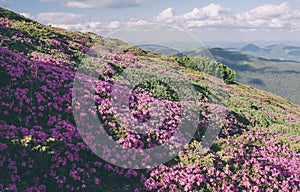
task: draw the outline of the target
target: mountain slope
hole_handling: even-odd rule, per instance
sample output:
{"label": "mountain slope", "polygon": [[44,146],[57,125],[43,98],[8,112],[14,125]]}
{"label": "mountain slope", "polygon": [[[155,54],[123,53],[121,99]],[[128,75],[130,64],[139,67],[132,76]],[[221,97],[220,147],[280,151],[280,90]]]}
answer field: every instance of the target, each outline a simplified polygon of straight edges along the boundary
{"label": "mountain slope", "polygon": [[[0,64],[0,166],[1,170],[0,181],[0,191],[160,191],[215,191],[268,190],[298,191],[300,187],[300,107],[272,94],[239,83],[225,84],[223,80],[194,70],[174,57],[132,47],[121,41],[102,37],[91,33],[73,33],[65,30],[42,25],[23,18],[17,14],[1,9],[0,28],[1,41]],[[137,170],[124,168],[115,165],[119,159],[128,164],[139,160],[127,154],[115,154],[113,150],[106,150],[102,159],[95,154],[95,149],[86,144],[98,144],[95,138],[100,131],[92,127],[94,117],[103,124],[103,130],[123,148],[143,149],[156,147],[170,140],[180,124],[195,116],[182,117],[185,105],[196,111],[186,110],[197,115],[195,121],[191,122],[196,128],[191,142],[171,160],[155,167]],[[129,96],[128,112],[124,109],[125,119],[132,116],[131,120],[120,123],[123,117],[114,110],[112,100],[113,96],[113,87],[126,71],[131,81],[141,81],[139,74],[152,75],[151,71],[157,72],[157,78],[142,81],[134,88]],[[175,91],[174,84],[181,75],[196,91],[196,105],[192,106],[180,101],[193,96],[189,89],[183,86],[177,90],[184,92],[183,97]],[[131,124],[149,121],[153,116],[160,121],[158,129],[148,130],[143,134],[131,129]],[[146,164],[168,156],[174,150],[170,148],[167,154],[161,153],[146,158]],[[165,105],[167,112],[161,117],[158,112],[160,107],[151,107],[151,103]],[[96,75],[94,87],[89,87],[89,74]],[[211,146],[206,144],[207,139],[214,136],[218,137]],[[216,131],[211,136],[205,133],[212,129]],[[96,109],[96,113],[88,114],[91,109]],[[87,124],[82,120],[89,116]],[[118,101],[127,101],[122,96]],[[110,147],[104,144],[95,147]],[[89,102],[94,106],[87,109]],[[76,121],[77,114],[82,121]],[[220,132],[214,128],[220,127]]]}
{"label": "mountain slope", "polygon": [[[292,61],[279,60],[273,59],[268,59],[257,57],[234,51],[229,51],[219,48],[213,48],[215,49],[210,49],[210,51],[216,60],[228,66],[236,71],[237,75],[236,81],[247,84],[257,88],[272,92],[286,98],[290,101],[296,103],[300,103],[299,93],[300,88],[299,85],[300,63]],[[201,50],[196,50],[186,53],[193,55],[197,55],[201,54]]]}

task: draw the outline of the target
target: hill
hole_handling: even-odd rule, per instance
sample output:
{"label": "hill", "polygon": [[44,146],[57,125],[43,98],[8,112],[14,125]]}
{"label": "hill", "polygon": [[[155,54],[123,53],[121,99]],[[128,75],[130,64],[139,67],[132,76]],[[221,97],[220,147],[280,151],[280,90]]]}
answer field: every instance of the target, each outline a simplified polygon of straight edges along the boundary
{"label": "hill", "polygon": [[[106,38],[90,33],[72,32],[39,24],[1,8],[0,27],[1,48],[0,57],[0,164],[0,191],[199,191],[234,191],[267,190],[300,191],[300,107],[276,95],[239,83],[226,80],[225,74],[232,74],[232,70],[220,64],[212,66],[222,68],[221,79],[198,71],[202,64],[213,62],[205,60],[193,66],[189,57],[177,57],[153,52],[130,46],[118,40]],[[145,122],[156,125],[154,129],[142,130]],[[123,86],[132,82],[136,85],[131,87],[126,99],[126,90]],[[181,144],[186,144],[183,148],[177,149]],[[195,127],[194,132],[188,130]],[[160,150],[155,152],[157,146]]]}
{"label": "hill", "polygon": [[257,52],[264,51],[264,50],[257,46],[253,44],[249,44],[245,46],[240,49],[242,52]]}
{"label": "hill", "polygon": [[[292,102],[300,104],[299,92],[300,88],[299,85],[300,63],[295,61],[283,60],[271,59],[267,59],[253,56],[239,52],[235,51],[230,51],[219,48],[210,49],[210,51],[216,60],[228,66],[237,72],[236,81],[264,90],[269,91],[276,94],[288,99],[291,103]],[[194,50],[185,54],[197,55],[201,54],[201,50]]]}

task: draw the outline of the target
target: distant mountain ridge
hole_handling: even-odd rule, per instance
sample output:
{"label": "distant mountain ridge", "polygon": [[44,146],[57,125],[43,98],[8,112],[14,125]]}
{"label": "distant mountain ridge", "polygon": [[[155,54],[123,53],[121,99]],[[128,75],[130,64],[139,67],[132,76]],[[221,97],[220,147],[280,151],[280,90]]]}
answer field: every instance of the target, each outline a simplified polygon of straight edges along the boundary
{"label": "distant mountain ridge", "polygon": [[144,43],[146,44],[142,44],[136,45],[139,47],[146,50],[150,51],[157,52],[168,55],[176,55],[180,54],[180,51],[176,50],[175,49],[170,47],[166,45],[149,44],[148,42],[148,44]]}
{"label": "distant mountain ridge", "polygon": [[249,44],[237,49],[230,49],[233,51],[238,51],[251,55],[258,57],[263,57],[269,59],[289,60],[300,61],[300,47],[282,44],[276,44],[270,45],[263,47],[258,46],[254,44]]}

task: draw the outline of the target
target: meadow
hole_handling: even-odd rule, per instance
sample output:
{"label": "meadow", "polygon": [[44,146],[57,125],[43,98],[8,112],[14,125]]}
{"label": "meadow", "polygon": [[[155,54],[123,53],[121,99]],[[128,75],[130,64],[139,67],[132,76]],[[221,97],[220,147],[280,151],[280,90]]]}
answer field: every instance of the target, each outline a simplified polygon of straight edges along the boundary
{"label": "meadow", "polygon": [[[300,107],[276,95],[234,81],[234,70],[228,66],[213,62],[214,71],[218,71],[219,76],[215,77],[209,71],[203,71],[201,66],[210,62],[201,58],[192,62],[189,58],[171,56],[144,50],[137,47],[132,47],[121,41],[102,37],[92,33],[71,32],[61,29],[43,25],[1,8],[0,21],[0,150],[0,191],[172,191],[300,191]],[[159,158],[165,159],[169,154],[156,154],[143,156],[140,166],[134,167],[138,160],[127,154],[119,154],[97,140],[104,133],[92,126],[92,121],[84,121],[86,117],[98,119],[109,138],[123,149],[151,149],[168,142],[178,130],[187,131],[178,126],[189,119],[196,128],[188,143],[168,161],[145,168],[140,167],[154,164]],[[129,82],[139,81],[140,75],[152,76],[151,69],[158,71],[154,78],[137,83],[128,97],[128,108],[121,113],[115,110],[113,101],[120,101],[115,96],[113,88],[127,70]],[[129,128],[131,124],[145,122],[155,117],[157,129],[143,132]],[[161,116],[150,106],[157,101],[166,108],[165,116]],[[94,89],[90,90],[85,74],[92,74],[98,77]],[[191,85],[192,89],[170,86],[177,82],[180,75],[185,75],[183,85]],[[107,149],[102,159],[97,154],[97,148]],[[170,152],[177,152],[176,145],[182,141],[175,141],[168,145],[175,147]],[[185,97],[192,100],[195,105],[184,105]],[[95,113],[89,114],[90,108],[84,109],[92,103]],[[125,166],[118,166],[121,158]],[[205,134],[209,130],[217,135]],[[214,143],[207,144],[211,136]],[[131,117],[131,122],[122,121]],[[128,83],[125,78],[124,84]]]}

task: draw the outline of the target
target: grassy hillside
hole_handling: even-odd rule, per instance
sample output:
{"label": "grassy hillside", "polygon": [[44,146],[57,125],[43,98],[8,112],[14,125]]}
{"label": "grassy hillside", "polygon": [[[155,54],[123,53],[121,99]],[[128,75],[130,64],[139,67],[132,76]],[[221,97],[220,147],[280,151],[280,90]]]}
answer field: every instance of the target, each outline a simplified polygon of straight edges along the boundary
{"label": "grassy hillside", "polygon": [[[300,68],[300,63],[298,62],[267,59],[256,57],[234,51],[228,51],[219,48],[215,48],[210,50],[215,59],[220,62],[226,65],[235,70],[237,75],[236,80],[239,82],[264,90],[268,91],[286,98],[291,102],[295,103],[300,104],[299,90],[300,90],[299,80]],[[187,53],[193,55],[197,55],[202,52],[199,49],[198,51],[194,51]]]}
{"label": "grassy hillside", "polygon": [[[5,9],[0,9],[0,88],[0,191],[171,191],[300,191],[300,107],[278,96],[236,82],[224,83],[224,79],[214,77],[197,70],[175,57],[143,50],[136,47],[131,47],[120,41],[101,37],[91,33],[69,32],[65,30],[42,25],[22,17]],[[91,117],[100,121],[104,129],[116,143],[126,149],[131,148],[138,150],[152,148],[168,142],[179,126],[190,118],[183,118],[183,107],[192,107],[186,112],[198,115],[192,123],[196,128],[191,141],[174,158],[163,164],[147,169],[127,169],[108,162],[121,160],[125,163],[138,160],[127,154],[115,154],[112,149],[105,152],[106,161],[94,154],[94,150],[86,145],[88,137],[92,143],[99,132],[98,128],[94,131],[92,118],[89,125],[76,120],[76,115],[83,119],[89,116],[90,107],[82,111],[90,103],[94,104],[92,108],[96,110]],[[124,100],[129,100],[128,111],[123,118],[114,110],[112,100],[114,95],[112,88],[126,71],[131,81],[141,81],[140,74],[153,75],[150,70],[158,72],[156,78],[140,82]],[[196,106],[186,106],[172,84],[183,75],[187,83],[193,87],[196,92]],[[157,117],[160,121],[158,129],[148,130],[143,134],[129,128],[131,124],[148,121],[153,117]],[[75,79],[85,80],[85,74],[95,74],[97,82],[91,91],[87,80],[77,87]],[[151,104],[158,101],[166,107],[165,117],[157,116],[157,109],[151,112]],[[212,145],[207,145],[206,141],[214,135],[207,135],[206,131],[217,130],[216,139]],[[192,98],[193,92],[182,86],[180,90],[185,98]],[[149,163],[166,154],[156,154],[148,157],[145,163]],[[120,119],[126,119],[131,114],[134,118],[127,122],[120,123]],[[109,159],[113,155],[118,155],[119,159]],[[74,95],[78,96],[74,103]]]}

